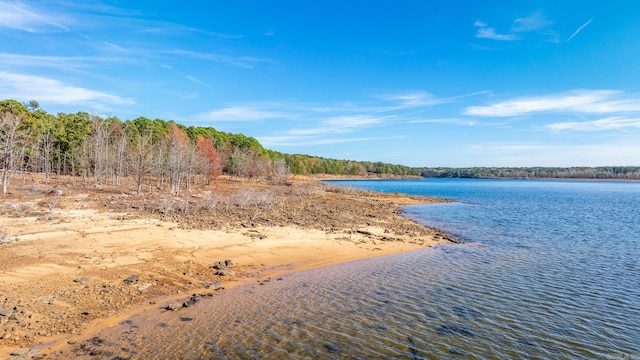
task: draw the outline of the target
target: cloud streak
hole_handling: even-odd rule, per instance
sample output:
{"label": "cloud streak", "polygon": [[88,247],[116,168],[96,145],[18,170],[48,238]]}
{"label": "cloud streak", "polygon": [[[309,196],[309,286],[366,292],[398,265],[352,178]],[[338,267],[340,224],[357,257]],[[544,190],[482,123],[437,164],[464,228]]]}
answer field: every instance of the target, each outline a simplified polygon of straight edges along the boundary
{"label": "cloud streak", "polygon": [[29,55],[5,53],[0,53],[0,62],[6,65],[18,66],[21,67],[41,67],[54,68],[64,70],[86,68],[91,67],[98,63],[113,63],[118,62],[122,63],[131,61],[132,60],[120,57],[81,56],[74,56],[70,57],[60,56],[51,56]]}
{"label": "cloud streak", "polygon": [[133,105],[135,102],[131,99],[109,94],[108,93],[67,85],[57,80],[43,77],[12,73],[0,71],[0,98],[8,98],[25,101],[34,100],[45,103],[62,104],[86,104],[105,103],[121,105]]}
{"label": "cloud streak", "polygon": [[339,138],[335,137],[327,138],[323,138],[303,137],[290,135],[286,136],[272,136],[258,137],[259,142],[266,146],[297,146],[306,145],[304,146],[313,145],[329,145],[333,144],[346,143],[370,141],[380,140],[385,138],[371,137],[343,137]]}
{"label": "cloud streak", "polygon": [[235,56],[225,55],[213,53],[203,53],[191,51],[183,50],[175,50],[168,53],[185,56],[196,59],[209,61],[213,62],[224,63],[243,68],[253,68],[256,63],[272,63],[272,61],[268,59],[257,58],[250,56]]}
{"label": "cloud streak", "polygon": [[576,90],[568,92],[543,96],[519,98],[482,106],[471,106],[464,109],[463,114],[472,116],[495,117],[521,116],[533,113],[547,112],[554,113],[570,112],[585,113],[609,113],[633,111],[640,111],[640,99],[630,98],[624,97],[622,91],[612,90]]}
{"label": "cloud streak", "polygon": [[344,116],[332,117],[321,122],[320,126],[312,128],[302,129],[295,129],[285,132],[289,135],[314,136],[325,136],[329,135],[350,133],[358,129],[366,128],[374,125],[381,124],[386,118],[390,118],[392,116],[382,117],[375,117],[367,115],[346,115]]}
{"label": "cloud streak", "polygon": [[32,8],[22,3],[0,1],[0,27],[10,28],[32,33],[40,33],[63,32],[69,31],[69,28],[55,19],[61,16],[51,13],[48,14]]}
{"label": "cloud streak", "polygon": [[593,21],[593,18],[589,20],[576,29],[572,35],[565,41],[569,42],[570,41],[577,35]]}
{"label": "cloud streak", "polygon": [[546,125],[546,128],[553,130],[564,131],[582,131],[589,132],[596,131],[619,130],[640,129],[640,118],[610,117],[592,121],[572,122],[563,122]]}
{"label": "cloud streak", "polygon": [[201,85],[207,85],[204,82],[190,75],[185,75],[185,78],[190,81]]}
{"label": "cloud streak", "polygon": [[224,122],[234,122],[255,121],[278,118],[287,118],[290,116],[285,113],[267,110],[258,109],[245,106],[236,106],[234,107],[229,107],[208,112],[195,116],[201,121]]}

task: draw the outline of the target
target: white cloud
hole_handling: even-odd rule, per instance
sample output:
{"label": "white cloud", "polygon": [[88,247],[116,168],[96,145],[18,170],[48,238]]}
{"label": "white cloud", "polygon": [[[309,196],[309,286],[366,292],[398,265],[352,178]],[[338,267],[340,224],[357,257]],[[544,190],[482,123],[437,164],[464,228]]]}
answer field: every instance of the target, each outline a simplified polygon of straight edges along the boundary
{"label": "white cloud", "polygon": [[377,96],[379,98],[386,101],[397,101],[401,104],[397,107],[390,110],[395,110],[404,108],[419,107],[433,106],[441,104],[450,103],[460,99],[488,93],[490,92],[485,90],[482,91],[444,98],[439,98],[429,92],[423,91],[417,91],[389,94],[385,94]]}
{"label": "white cloud", "polygon": [[620,130],[635,129],[640,129],[640,118],[610,117],[592,121],[572,122],[563,122],[550,124],[545,127],[554,130],[563,130],[586,131]]}
{"label": "white cloud", "polygon": [[0,53],[0,63],[7,65],[22,67],[44,67],[60,69],[65,71],[74,70],[91,67],[98,63],[129,62],[132,60],[120,57],[107,57],[85,56],[66,57],[62,56],[51,56],[29,55],[5,53]]}
{"label": "white cloud", "polygon": [[388,101],[399,101],[402,107],[407,107],[426,106],[435,105],[443,102],[445,100],[436,98],[433,94],[423,91],[416,91],[412,92],[393,94],[389,94],[378,96],[382,99]]}
{"label": "white cloud", "polygon": [[305,137],[301,136],[285,135],[286,136],[259,137],[257,138],[263,145],[268,147],[277,146],[298,146],[321,145],[328,145],[341,143],[345,143],[369,141],[379,140],[383,138],[367,137],[353,137],[341,138],[333,137],[323,138]]}
{"label": "white cloud", "polygon": [[328,119],[323,123],[329,126],[338,129],[347,129],[365,127],[370,125],[382,123],[384,119],[390,117],[376,117],[365,115],[355,115],[351,116],[341,116]]}
{"label": "white cloud", "polygon": [[196,116],[197,119],[204,121],[216,121],[223,122],[227,121],[231,122],[246,121],[252,121],[276,118],[284,118],[289,116],[284,113],[267,110],[256,109],[254,108],[242,106],[237,106],[235,107],[229,107],[212,111],[202,114]]}
{"label": "white cloud", "polygon": [[529,16],[515,19],[510,29],[515,32],[527,32],[536,30],[544,28],[552,24],[552,22],[546,19],[541,11],[537,11]]}
{"label": "white cloud", "polygon": [[10,2],[0,1],[0,27],[11,28],[33,33],[65,32],[69,30],[62,22],[59,15],[51,13],[44,13],[42,10],[34,9],[22,3],[16,2]]}
{"label": "white cloud", "polygon": [[478,21],[474,24],[479,28],[476,33],[476,38],[484,38],[496,40],[501,41],[510,41],[517,40],[520,38],[516,35],[512,34],[497,34],[495,28],[487,27],[485,23],[479,22]]}
{"label": "white cloud", "polygon": [[89,89],[67,85],[57,80],[43,77],[11,73],[0,71],[0,98],[7,98],[25,101],[36,100],[43,103],[66,104],[93,104],[103,102],[113,104],[130,105],[134,104],[134,100]]}
{"label": "white cloud", "polygon": [[521,40],[525,38],[525,33],[532,33],[543,37],[544,39],[553,41],[558,37],[553,31],[543,30],[553,23],[545,18],[542,11],[537,11],[528,16],[516,18],[513,22],[508,32],[504,33],[498,33],[494,27],[490,27],[487,23],[479,20],[474,23],[474,26],[478,28],[475,36],[478,38],[485,38],[500,41],[510,41]]}
{"label": "white cloud", "polygon": [[576,90],[568,92],[543,96],[519,98],[505,101],[490,105],[466,107],[463,111],[464,115],[497,117],[518,116],[541,112],[566,112],[589,113],[608,113],[634,111],[640,111],[640,99],[624,97],[622,91],[610,90]]}
{"label": "white cloud", "polygon": [[286,132],[288,135],[305,136],[325,136],[335,134],[343,134],[352,132],[358,129],[366,128],[383,122],[387,117],[374,117],[366,115],[347,115],[330,118],[322,121],[318,127],[303,129],[293,129]]}

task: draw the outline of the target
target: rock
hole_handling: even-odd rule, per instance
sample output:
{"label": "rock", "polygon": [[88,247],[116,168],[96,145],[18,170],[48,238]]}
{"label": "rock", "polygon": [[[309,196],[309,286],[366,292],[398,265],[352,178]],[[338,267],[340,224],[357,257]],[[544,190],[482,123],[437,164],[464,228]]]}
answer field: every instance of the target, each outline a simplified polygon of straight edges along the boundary
{"label": "rock", "polygon": [[97,348],[93,348],[95,349],[92,349],[90,353],[89,354],[89,355],[94,356],[102,354],[102,349]]}
{"label": "rock", "polygon": [[224,290],[224,287],[223,287],[218,284],[212,283],[214,284],[205,284],[204,287],[206,289],[216,290],[216,291],[220,290]]}
{"label": "rock", "polygon": [[32,360],[39,359],[45,358],[44,357],[44,355],[39,352],[39,351],[35,349],[31,349],[30,351],[29,349],[28,355]]}
{"label": "rock", "polygon": [[1,339],[3,340],[11,338],[12,334],[9,332],[7,332],[3,334],[0,338]]}
{"label": "rock", "polygon": [[140,281],[139,280],[139,275],[132,275],[130,276],[124,280],[125,283],[129,283],[129,284]]}
{"label": "rock", "polygon": [[9,316],[11,313],[11,311],[7,309],[0,307],[0,316]]}
{"label": "rock", "polygon": [[235,262],[234,264],[233,260],[225,260],[224,262],[227,268],[228,267],[233,267],[235,266]]}
{"label": "rock", "polygon": [[73,345],[77,343],[77,340],[75,339],[71,339],[66,342],[70,345]]}
{"label": "rock", "polygon": [[224,276],[231,276],[235,275],[235,271],[231,269],[227,268],[221,268],[223,269],[218,269],[215,274],[215,275]]}
{"label": "rock", "polygon": [[83,278],[77,278],[72,281],[78,283],[83,283],[89,281],[90,279],[86,277],[81,277]]}
{"label": "rock", "polygon": [[225,263],[226,262],[221,261],[217,261],[211,266],[210,267],[210,268],[217,269],[223,269],[227,267]]}
{"label": "rock", "polygon": [[13,350],[10,354],[12,356],[24,356],[28,354],[29,350],[30,349],[15,349],[17,350]]}
{"label": "rock", "polygon": [[45,331],[39,331],[37,334],[40,336],[47,336],[47,332]]}
{"label": "rock", "polygon": [[138,285],[137,284],[137,289],[141,291],[145,291],[145,290],[155,284],[151,283],[143,283]]}
{"label": "rock", "polygon": [[172,311],[176,311],[182,308],[183,308],[183,304],[177,303],[173,303],[168,305],[164,308],[164,309]]}
{"label": "rock", "polygon": [[195,305],[198,300],[196,294],[192,295],[190,299],[182,304],[183,307],[190,307]]}

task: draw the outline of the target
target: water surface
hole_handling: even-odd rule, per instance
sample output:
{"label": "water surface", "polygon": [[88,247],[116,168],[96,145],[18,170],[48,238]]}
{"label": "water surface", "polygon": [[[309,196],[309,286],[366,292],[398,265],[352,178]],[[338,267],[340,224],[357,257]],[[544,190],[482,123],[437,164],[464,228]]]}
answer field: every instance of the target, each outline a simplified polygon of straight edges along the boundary
{"label": "water surface", "polygon": [[101,334],[104,358],[267,359],[294,358],[350,359],[391,358],[423,359],[528,358],[568,359],[581,358],[640,358],[640,183],[555,181],[465,180],[446,180],[413,181],[362,181],[337,183],[374,190],[453,198],[455,203],[405,207],[406,215],[427,225],[440,228],[462,239],[465,243],[438,246],[434,248],[347,263],[288,275],[263,284],[228,290],[179,312],[149,312],[137,315]]}

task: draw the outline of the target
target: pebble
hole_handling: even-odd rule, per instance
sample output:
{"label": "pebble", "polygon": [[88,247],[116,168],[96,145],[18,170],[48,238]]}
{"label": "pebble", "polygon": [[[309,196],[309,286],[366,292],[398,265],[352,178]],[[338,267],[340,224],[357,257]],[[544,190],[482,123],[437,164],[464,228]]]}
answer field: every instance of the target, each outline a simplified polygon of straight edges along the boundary
{"label": "pebble", "polygon": [[132,283],[140,281],[139,280],[139,275],[132,275],[130,276],[123,281],[127,283]]}

